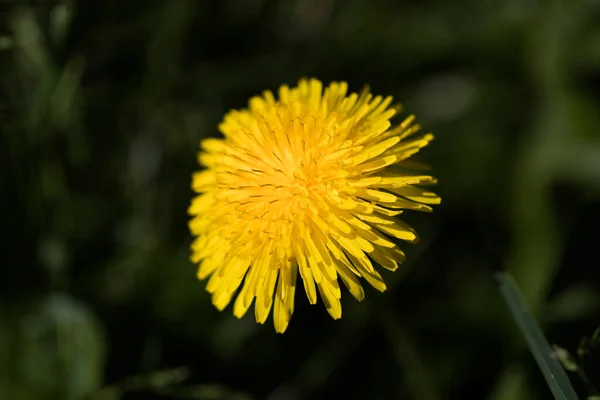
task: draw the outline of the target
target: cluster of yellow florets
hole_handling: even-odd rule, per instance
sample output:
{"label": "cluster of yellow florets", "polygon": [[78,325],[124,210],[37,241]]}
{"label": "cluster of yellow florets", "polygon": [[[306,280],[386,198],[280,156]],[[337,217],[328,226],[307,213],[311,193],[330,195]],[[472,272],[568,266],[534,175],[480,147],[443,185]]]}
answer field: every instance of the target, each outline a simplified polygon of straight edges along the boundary
{"label": "cluster of yellow florets", "polygon": [[382,292],[386,287],[372,261],[389,270],[395,270],[404,257],[391,238],[415,242],[417,238],[415,231],[396,217],[405,209],[427,211],[441,199],[421,186],[436,183],[433,177],[410,172],[406,160],[434,139],[431,134],[415,136],[419,128],[412,115],[393,128],[390,121],[398,109],[390,107],[391,98],[373,97],[367,92],[347,95],[347,83],[332,83],[323,91],[321,82],[314,79],[300,81],[296,88],[281,86],[277,100],[270,91],[250,100],[249,109],[229,112],[219,127],[224,139],[204,139],[198,161],[207,168],[194,175],[192,186],[200,195],[193,199],[189,212],[193,217],[190,223],[191,233],[197,237],[193,243],[191,261],[199,263],[198,278],[209,278],[207,288],[217,309],[224,309],[236,294],[233,311],[237,317],[243,316],[255,299],[256,320],[263,324],[273,306],[276,332],[285,332],[293,312],[298,270],[310,303],[316,303],[318,292],[332,318],[341,318],[339,279],[359,301],[364,297],[360,277]]}

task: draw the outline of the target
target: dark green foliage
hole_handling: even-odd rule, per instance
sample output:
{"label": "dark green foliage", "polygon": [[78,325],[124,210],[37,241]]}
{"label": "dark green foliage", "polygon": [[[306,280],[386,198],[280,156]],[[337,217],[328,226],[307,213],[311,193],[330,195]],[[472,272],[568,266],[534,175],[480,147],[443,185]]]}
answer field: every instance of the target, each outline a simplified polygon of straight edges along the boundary
{"label": "dark green foliage", "polygon": [[[506,309],[493,280],[492,262],[511,271],[550,342],[572,349],[598,325],[600,268],[597,259],[600,187],[600,3],[581,0],[522,1],[258,0],[5,1],[0,2],[0,223],[2,227],[0,282],[0,399],[276,399],[390,398],[530,400],[552,396]],[[312,308],[299,289],[296,312],[285,335],[276,335],[270,320],[263,327],[254,322],[252,312],[240,320],[214,309],[187,256],[191,239],[187,229],[190,175],[195,170],[198,145],[201,138],[219,135],[216,126],[227,109],[244,107],[249,96],[285,83],[294,84],[301,75],[348,82],[355,92],[368,83],[375,94],[392,94],[437,139],[418,156],[433,166],[443,203],[431,214],[405,213],[422,238],[418,245],[403,245],[408,261],[395,273],[383,272],[390,289],[383,295],[369,289],[362,305],[345,293],[342,321],[332,321],[320,303]],[[584,396],[587,388],[574,378],[574,387]],[[483,243],[491,243],[492,261]],[[600,378],[588,371],[597,388]]]}

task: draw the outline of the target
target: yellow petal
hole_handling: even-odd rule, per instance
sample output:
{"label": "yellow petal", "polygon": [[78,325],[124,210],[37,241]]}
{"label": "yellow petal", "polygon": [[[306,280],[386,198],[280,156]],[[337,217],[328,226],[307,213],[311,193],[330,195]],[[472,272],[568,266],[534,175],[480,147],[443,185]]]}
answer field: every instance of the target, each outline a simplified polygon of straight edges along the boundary
{"label": "yellow petal", "polygon": [[[363,152],[357,155],[347,159],[342,162],[346,165],[358,165],[363,163],[366,161],[378,156],[383,153],[387,150],[395,145],[400,141],[400,137],[393,137],[375,145],[367,147]],[[382,132],[389,127],[389,122],[386,121],[386,124],[379,129]]]}
{"label": "yellow petal", "polygon": [[208,139],[204,139],[201,143],[201,147],[206,151],[210,153],[219,153],[224,151],[226,146],[224,141],[220,139],[210,138],[206,138]]}
{"label": "yellow petal", "polygon": [[382,169],[398,161],[400,157],[393,155],[389,155],[387,156],[383,156],[370,161],[359,165],[354,168],[364,174],[371,172]]}
{"label": "yellow petal", "polygon": [[359,281],[358,276],[342,263],[338,263],[337,268],[338,274],[344,284],[348,289],[353,296],[359,301],[363,300],[365,296],[363,288]]}
{"label": "yellow petal", "polygon": [[401,188],[389,189],[394,192],[410,200],[428,204],[441,204],[441,198],[434,193],[424,189],[418,187],[412,186],[406,186]]}
{"label": "yellow petal", "polygon": [[280,274],[279,279],[276,290],[277,294],[274,301],[274,313],[273,320],[276,333],[284,333],[289,323],[292,314],[286,306],[285,301],[283,294],[285,289],[285,285],[284,281],[283,274]]}
{"label": "yellow petal", "polygon": [[196,215],[204,213],[210,209],[214,202],[214,197],[210,192],[205,194],[201,195],[194,198],[188,210],[189,215]]}
{"label": "yellow petal", "polygon": [[369,260],[370,270],[366,269],[362,261],[356,258],[352,254],[348,254],[348,256],[354,265],[358,270],[361,274],[364,279],[376,289],[382,292],[386,290],[386,286],[380,274],[376,271],[373,268]]}
{"label": "yellow petal", "polygon": [[329,285],[326,281],[322,281],[318,286],[319,292],[326,308],[330,315],[335,319],[341,318],[342,314],[341,301],[335,296],[334,296]]}
{"label": "yellow petal", "polygon": [[306,294],[310,304],[316,304],[317,299],[315,282],[311,271],[307,263],[305,254],[298,242],[292,242],[292,246],[294,251],[295,256],[299,266],[300,274],[302,278]]}
{"label": "yellow petal", "polygon": [[266,320],[270,312],[272,306],[273,300],[273,296],[278,274],[278,269],[272,269],[267,271],[266,275],[264,279],[264,285],[263,290],[257,293],[255,305],[255,318],[258,323],[263,324]]}
{"label": "yellow petal", "polygon": [[401,221],[396,219],[393,225],[377,225],[377,228],[387,234],[396,238],[414,243],[418,242],[419,239],[416,232],[409,226],[405,223]]}
{"label": "yellow petal", "polygon": [[393,203],[397,200],[397,196],[387,192],[369,189],[364,189],[366,190],[361,190],[356,193],[356,196],[364,199],[374,201],[386,203]]}

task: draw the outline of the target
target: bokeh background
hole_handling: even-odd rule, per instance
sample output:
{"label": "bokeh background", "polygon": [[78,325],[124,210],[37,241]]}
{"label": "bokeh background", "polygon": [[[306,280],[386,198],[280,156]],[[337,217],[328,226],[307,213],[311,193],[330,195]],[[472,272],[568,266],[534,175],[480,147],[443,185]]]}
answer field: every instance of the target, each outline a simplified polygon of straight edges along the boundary
{"label": "bokeh background", "polygon": [[[593,0],[421,0],[250,0],[6,1],[0,1],[0,224],[2,228],[0,282],[0,399],[291,399],[548,399],[552,397],[499,295],[493,279],[493,268],[506,267],[515,277],[550,342],[572,350],[600,324],[598,241],[600,218],[600,2]],[[276,335],[270,319],[264,326],[256,324],[251,311],[241,321],[214,309],[188,258],[187,208],[193,194],[189,187],[200,139],[219,135],[216,126],[227,109],[244,107],[250,96],[305,76],[348,81],[353,92],[369,84],[374,94],[393,94],[437,139],[418,156],[433,165],[443,203],[431,214],[412,213],[406,217],[423,237],[418,245],[404,245],[408,260],[398,272],[384,274],[390,289],[383,295],[370,288],[363,304],[345,295],[343,320],[333,322],[320,303],[311,307],[299,290],[297,309],[287,333]],[[590,378],[600,385],[600,370],[590,357],[586,364]],[[583,399],[588,390],[575,375],[571,376]]]}

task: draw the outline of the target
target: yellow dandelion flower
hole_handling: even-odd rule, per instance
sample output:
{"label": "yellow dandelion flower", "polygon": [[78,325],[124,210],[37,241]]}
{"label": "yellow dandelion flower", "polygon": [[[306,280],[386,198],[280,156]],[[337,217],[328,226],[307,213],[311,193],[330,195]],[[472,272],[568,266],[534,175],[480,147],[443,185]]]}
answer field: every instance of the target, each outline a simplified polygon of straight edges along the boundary
{"label": "yellow dandelion flower", "polygon": [[278,99],[269,91],[249,100],[249,109],[230,111],[219,126],[223,139],[204,139],[198,161],[205,169],[193,175],[192,189],[201,195],[194,198],[189,209],[191,233],[196,237],[191,247],[191,262],[199,264],[197,275],[200,280],[210,277],[206,287],[216,308],[223,310],[237,293],[233,308],[235,317],[242,318],[254,300],[256,321],[264,324],[273,306],[275,331],[285,332],[293,312],[298,271],[309,302],[315,305],[318,292],[327,310],[335,320],[342,316],[339,279],[359,302],[365,297],[360,277],[380,291],[387,289],[373,262],[393,272],[404,259],[404,253],[394,244],[394,238],[416,243],[418,237],[414,230],[396,217],[405,209],[430,212],[430,205],[440,203],[440,197],[420,186],[437,182],[432,176],[410,172],[417,164],[407,160],[433,139],[432,134],[414,135],[419,129],[412,114],[396,127],[389,122],[399,109],[391,106],[392,97],[374,97],[366,90],[348,95],[346,82],[333,82],[324,91],[320,80],[300,80],[297,87],[280,86]]}

